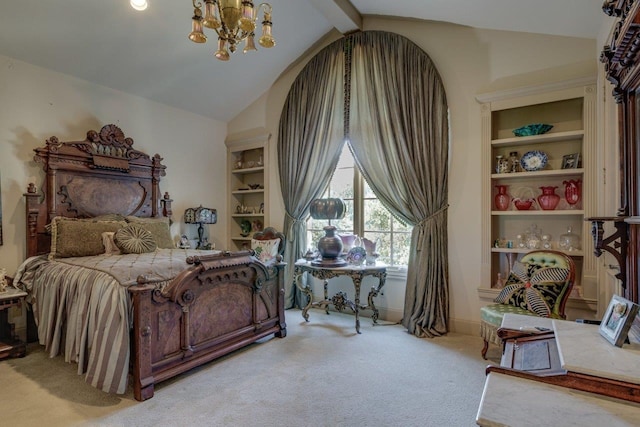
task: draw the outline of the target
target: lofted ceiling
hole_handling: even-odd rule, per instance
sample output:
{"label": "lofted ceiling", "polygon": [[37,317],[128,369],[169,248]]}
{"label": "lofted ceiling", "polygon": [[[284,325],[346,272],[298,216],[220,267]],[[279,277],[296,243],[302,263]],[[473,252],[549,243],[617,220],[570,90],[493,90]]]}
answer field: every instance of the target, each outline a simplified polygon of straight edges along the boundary
{"label": "lofted ceiling", "polygon": [[216,33],[208,32],[209,40],[204,46],[187,40],[193,8],[191,0],[150,0],[148,9],[140,13],[131,8],[128,0],[89,1],[85,0],[46,0],[30,6],[18,1],[3,1],[0,7],[0,54],[175,107],[226,122],[232,119],[266,91],[284,70],[333,28],[343,32],[359,29],[364,15],[394,16],[455,23],[478,28],[517,31],[596,39],[606,17],[601,9],[603,0],[305,0],[269,0],[273,7],[273,33],[278,45],[268,50],[258,46],[258,51],[246,54],[236,52],[227,63],[214,59]]}

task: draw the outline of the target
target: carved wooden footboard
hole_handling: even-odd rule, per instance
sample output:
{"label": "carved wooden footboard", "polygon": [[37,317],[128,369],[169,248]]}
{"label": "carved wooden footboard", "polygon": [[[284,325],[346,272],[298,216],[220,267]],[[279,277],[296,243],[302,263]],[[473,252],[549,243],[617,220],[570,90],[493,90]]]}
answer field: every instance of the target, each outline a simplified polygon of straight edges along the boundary
{"label": "carved wooden footboard", "polygon": [[252,343],[270,334],[280,337],[286,336],[286,325],[284,319],[283,263],[277,263],[267,266],[255,260],[248,251],[187,259],[194,266],[183,272],[162,292],[155,290],[152,284],[134,286],[131,290],[134,304],[133,350],[135,355],[133,370],[134,391],[136,400],[144,400],[153,397],[155,383],[169,378]]}

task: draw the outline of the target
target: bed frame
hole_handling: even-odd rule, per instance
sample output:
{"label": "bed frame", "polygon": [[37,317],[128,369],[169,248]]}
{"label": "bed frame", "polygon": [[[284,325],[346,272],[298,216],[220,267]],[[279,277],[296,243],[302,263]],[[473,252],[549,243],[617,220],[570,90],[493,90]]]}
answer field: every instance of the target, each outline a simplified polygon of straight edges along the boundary
{"label": "bed frame", "polygon": [[[249,251],[188,258],[184,270],[161,292],[144,277],[139,277],[137,285],[129,287],[133,303],[133,325],[130,348],[134,395],[138,401],[153,397],[155,383],[165,380],[273,334],[278,337],[286,337],[284,309],[283,264],[280,257],[272,264],[266,265],[257,261]],[[44,227],[56,216],[87,218],[110,213],[148,217],[171,216],[171,199],[167,193],[160,197],[159,185],[160,177],[166,174],[159,155],[151,157],[133,148],[133,140],[126,137],[117,126],[111,124],[103,127],[100,132],[89,131],[85,141],[61,142],[55,137],[48,139],[45,146],[35,149],[34,160],[42,166],[46,174],[42,195],[38,193],[34,184],[30,184],[26,194],[27,257],[49,253],[51,238]],[[257,238],[272,239],[274,233],[261,233]]]}

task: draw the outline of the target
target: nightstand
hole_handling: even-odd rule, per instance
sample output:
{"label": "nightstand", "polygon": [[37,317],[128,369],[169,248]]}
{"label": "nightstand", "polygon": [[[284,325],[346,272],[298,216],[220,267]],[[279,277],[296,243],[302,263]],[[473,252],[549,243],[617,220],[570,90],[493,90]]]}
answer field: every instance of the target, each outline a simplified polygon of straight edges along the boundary
{"label": "nightstand", "polygon": [[10,287],[4,292],[0,293],[0,360],[13,357],[24,357],[26,354],[26,346],[15,333],[15,326],[8,321],[8,309],[13,306],[21,307],[27,294],[26,292]]}

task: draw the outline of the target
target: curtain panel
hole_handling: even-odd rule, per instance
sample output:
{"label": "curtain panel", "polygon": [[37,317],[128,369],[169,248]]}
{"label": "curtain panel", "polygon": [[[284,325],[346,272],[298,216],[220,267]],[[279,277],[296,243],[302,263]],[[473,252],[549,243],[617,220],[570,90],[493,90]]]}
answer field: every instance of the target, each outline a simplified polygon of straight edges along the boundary
{"label": "curtain panel", "polygon": [[293,284],[293,268],[295,262],[303,256],[307,249],[306,226],[311,201],[322,196],[338,163],[343,140],[343,90],[344,58],[341,39],[322,50],[306,65],[297,77],[289,92],[280,118],[277,151],[281,189],[286,213],[283,230],[288,241],[285,249],[284,260],[287,264],[285,271],[285,308],[296,307],[300,308],[306,305],[306,301],[301,301],[303,295]]}
{"label": "curtain panel", "polygon": [[428,55],[408,39],[393,33],[370,31],[351,35],[352,51],[349,143],[359,168],[374,193],[396,218],[413,226],[403,321],[409,332],[419,336],[437,336],[448,332],[448,291],[447,200],[448,186],[448,108],[444,88],[437,70]]}

